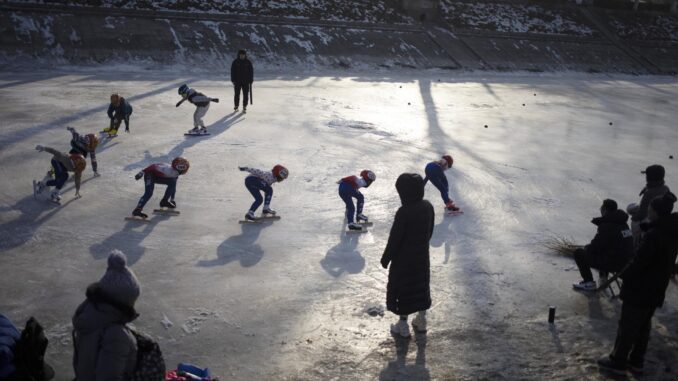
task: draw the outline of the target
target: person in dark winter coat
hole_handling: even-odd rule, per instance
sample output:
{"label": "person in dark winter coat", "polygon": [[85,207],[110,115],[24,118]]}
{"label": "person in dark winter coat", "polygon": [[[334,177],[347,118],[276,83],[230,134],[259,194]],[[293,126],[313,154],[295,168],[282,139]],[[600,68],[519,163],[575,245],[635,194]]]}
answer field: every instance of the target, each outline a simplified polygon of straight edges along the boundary
{"label": "person in dark winter coat", "polygon": [[628,369],[635,373],[642,373],[644,365],[644,357],[648,344],[651,327],[651,320],[656,309],[663,305],[678,247],[678,213],[671,214],[676,200],[675,195],[670,192],[651,200],[648,210],[648,222],[640,225],[644,232],[636,255],[621,275],[624,281],[619,295],[623,303],[615,344],[612,353],[597,362],[601,367],[614,373],[623,374]]}
{"label": "person in dark winter coat", "polygon": [[638,204],[631,204],[627,210],[631,214],[632,222],[632,230],[634,237],[634,243],[637,249],[640,242],[640,238],[642,231],[640,228],[640,223],[646,219],[650,202],[655,198],[670,192],[669,187],[665,185],[664,176],[665,178],[665,170],[663,166],[655,164],[647,167],[646,170],[641,172],[646,175],[646,185],[640,193],[641,199],[640,205],[634,208],[631,207]]}
{"label": "person in dark winter coat", "polygon": [[74,331],[74,350],[73,365],[77,381],[120,381],[127,380],[135,369],[137,356],[137,342],[127,325],[139,316],[133,307],[140,294],[140,285],[133,272],[126,266],[126,257],[121,251],[113,250],[108,257],[108,269],[100,281],[89,286],[86,293],[87,298],[77,309],[72,320]]}
{"label": "person in dark winter coat", "polygon": [[430,272],[429,243],[433,232],[435,215],[433,207],[429,201],[423,199],[424,191],[424,182],[420,175],[406,173],[399,176],[396,182],[396,188],[399,194],[402,205],[397,211],[385,250],[381,259],[382,266],[389,269],[387,289],[387,309],[401,317],[398,323],[391,326],[391,331],[406,338],[410,335],[407,319],[408,315],[416,312],[420,312],[412,323],[416,331],[426,331],[426,319],[425,312],[431,307],[430,286]]}
{"label": "person in dark winter coat", "polygon": [[253,67],[251,62],[247,57],[245,49],[238,52],[238,57],[232,62],[231,71],[231,81],[234,86],[234,110],[237,111],[239,107],[240,97],[241,90],[243,94],[243,112],[245,112],[248,104],[250,87],[253,82]]}
{"label": "person in dark winter coat", "polygon": [[627,223],[628,215],[617,207],[615,200],[605,199],[600,209],[601,217],[594,218],[591,222],[598,227],[597,232],[590,244],[581,249],[577,249],[574,254],[575,260],[583,280],[572,285],[577,290],[592,291],[596,289],[596,283],[593,278],[591,268],[599,269],[602,280],[605,279],[609,271],[619,272],[633,256],[633,240],[631,231]]}

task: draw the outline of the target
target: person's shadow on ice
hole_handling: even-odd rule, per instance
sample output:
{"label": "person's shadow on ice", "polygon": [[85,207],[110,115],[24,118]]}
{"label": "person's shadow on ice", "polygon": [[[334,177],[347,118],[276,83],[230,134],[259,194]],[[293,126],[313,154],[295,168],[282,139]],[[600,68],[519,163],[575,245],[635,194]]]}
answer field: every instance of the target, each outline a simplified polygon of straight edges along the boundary
{"label": "person's shadow on ice", "polygon": [[339,277],[344,273],[355,274],[359,273],[365,268],[365,260],[357,249],[359,233],[348,233],[342,232],[341,238],[339,243],[328,250],[325,257],[320,262],[321,266],[326,272],[334,277]]}
{"label": "person's shadow on ice", "polygon": [[270,222],[262,222],[260,223],[246,223],[241,225],[241,233],[230,237],[223,242],[217,249],[217,258],[209,260],[202,260],[198,261],[197,266],[206,267],[226,265],[234,261],[239,261],[242,267],[251,267],[259,263],[264,254],[264,250],[256,243],[262,230],[271,224]]}

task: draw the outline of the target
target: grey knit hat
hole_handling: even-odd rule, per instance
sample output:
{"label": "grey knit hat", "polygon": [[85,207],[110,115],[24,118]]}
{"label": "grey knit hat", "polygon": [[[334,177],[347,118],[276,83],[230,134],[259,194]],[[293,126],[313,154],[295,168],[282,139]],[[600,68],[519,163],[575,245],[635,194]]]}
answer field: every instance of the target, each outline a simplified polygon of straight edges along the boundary
{"label": "grey knit hat", "polygon": [[140,294],[140,285],[135,275],[127,265],[127,259],[124,253],[118,250],[112,250],[108,258],[108,267],[105,273],[99,282],[100,289],[109,297],[120,303],[133,307]]}

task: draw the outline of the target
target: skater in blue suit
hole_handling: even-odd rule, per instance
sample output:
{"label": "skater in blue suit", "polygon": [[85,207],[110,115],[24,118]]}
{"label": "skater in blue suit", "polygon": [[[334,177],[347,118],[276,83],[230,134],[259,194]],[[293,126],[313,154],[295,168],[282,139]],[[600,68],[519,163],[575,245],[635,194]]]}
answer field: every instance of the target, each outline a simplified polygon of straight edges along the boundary
{"label": "skater in blue suit", "polygon": [[453,158],[449,155],[444,155],[441,160],[430,162],[425,168],[424,186],[429,181],[440,191],[442,199],[445,204],[445,209],[450,212],[460,212],[460,210],[449,197],[449,187],[447,179],[444,172],[453,165]]}
{"label": "skater in blue suit", "polygon": [[[339,195],[346,205],[346,217],[348,221],[348,228],[351,230],[362,230],[361,222],[367,222],[368,218],[363,213],[364,197],[358,189],[362,187],[369,187],[376,178],[376,176],[371,170],[364,170],[360,173],[360,177],[356,176],[349,176],[342,179],[338,182],[339,186],[338,191]],[[352,199],[355,198],[357,202],[357,212]],[[354,215],[357,220],[358,223],[354,222]]]}
{"label": "skater in blue suit", "polygon": [[[245,180],[245,186],[254,198],[254,201],[246,214],[245,219],[249,221],[256,221],[255,212],[262,203],[264,203],[263,215],[275,216],[276,212],[269,207],[272,199],[273,193],[272,184],[283,181],[288,177],[289,173],[288,169],[278,163],[271,171],[267,171],[246,167],[239,167],[239,170],[250,173]],[[262,190],[265,193],[263,198],[261,194]]]}

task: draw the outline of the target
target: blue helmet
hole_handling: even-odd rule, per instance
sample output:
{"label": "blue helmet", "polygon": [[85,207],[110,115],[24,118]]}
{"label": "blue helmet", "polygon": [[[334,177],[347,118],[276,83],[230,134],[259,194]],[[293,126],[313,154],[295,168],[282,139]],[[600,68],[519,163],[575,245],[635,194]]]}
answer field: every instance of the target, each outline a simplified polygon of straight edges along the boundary
{"label": "blue helmet", "polygon": [[189,89],[189,88],[187,84],[184,84],[179,87],[178,92],[179,95],[183,95],[187,93]]}

